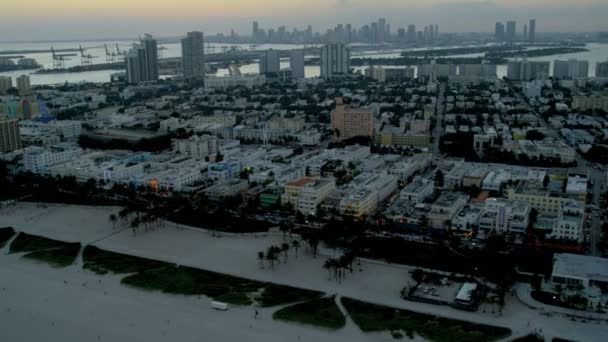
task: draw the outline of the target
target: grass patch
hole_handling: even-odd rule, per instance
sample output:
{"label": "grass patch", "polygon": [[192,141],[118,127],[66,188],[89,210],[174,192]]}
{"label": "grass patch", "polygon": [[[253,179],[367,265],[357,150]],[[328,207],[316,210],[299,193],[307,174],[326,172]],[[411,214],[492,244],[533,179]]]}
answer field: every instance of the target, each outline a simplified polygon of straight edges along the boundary
{"label": "grass patch", "polygon": [[0,228],[0,248],[3,248],[8,241],[15,235],[15,232],[13,228],[9,227],[3,227],[5,228]]}
{"label": "grass patch", "polygon": [[172,264],[164,262],[111,252],[103,250],[90,245],[85,247],[83,252],[84,268],[99,274],[105,274],[109,272],[119,274],[143,272],[144,271],[171,266]]}
{"label": "grass patch", "polygon": [[323,292],[302,289],[293,287],[274,284],[269,284],[255,300],[263,307],[270,307],[279,305],[311,300],[319,298],[323,295]]}
{"label": "grass patch", "polygon": [[24,258],[45,262],[54,267],[66,267],[72,264],[76,258],[81,247],[81,243],[70,243],[24,233],[20,233],[12,242],[9,249],[9,253],[25,253]]}
{"label": "grass patch", "polygon": [[216,300],[222,300],[228,303],[238,305],[248,305],[252,303],[247,294],[255,292],[264,287],[265,283],[258,282],[212,272],[181,266],[171,266],[162,269],[147,271],[125,277],[121,283],[131,286],[151,290],[158,290],[167,293],[185,295],[205,295]]}
{"label": "grass patch", "polygon": [[66,267],[72,264],[76,258],[78,254],[81,247],[81,243],[70,243],[66,247],[55,249],[34,251],[24,255],[24,258],[36,260],[45,262],[52,266],[57,267]]}
{"label": "grass patch", "polygon": [[431,315],[422,314],[404,310],[399,310],[387,307],[367,303],[348,298],[342,298],[342,303],[355,323],[365,332],[390,331],[404,330],[409,337],[416,333],[429,341],[453,341],[476,342],[492,341],[504,338],[511,334],[511,330],[507,328],[496,327],[443,318]]}
{"label": "grass patch", "polygon": [[51,239],[39,236],[32,235],[22,232],[14,239],[10,246],[9,253],[19,253],[37,251],[49,249],[55,249],[67,247],[71,244],[66,242]]}
{"label": "grass patch", "polygon": [[273,318],[279,320],[298,323],[335,330],[344,327],[346,321],[344,316],[337,306],[333,297],[329,298],[321,298],[302,303],[297,304],[281,309],[274,313]]}

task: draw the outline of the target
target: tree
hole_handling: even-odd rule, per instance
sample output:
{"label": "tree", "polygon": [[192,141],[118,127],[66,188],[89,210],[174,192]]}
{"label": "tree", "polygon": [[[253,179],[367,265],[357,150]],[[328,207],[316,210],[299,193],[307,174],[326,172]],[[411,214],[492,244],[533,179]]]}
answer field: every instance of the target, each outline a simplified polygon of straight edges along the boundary
{"label": "tree", "polygon": [[539,141],[544,140],[545,137],[543,133],[537,130],[530,130],[526,132],[526,137],[525,135],[526,140]]}
{"label": "tree", "polygon": [[259,251],[257,255],[257,258],[260,264],[260,267],[263,268],[264,268],[264,265],[265,255],[263,251]]}
{"label": "tree", "polygon": [[116,224],[118,220],[118,218],[116,214],[111,214],[109,217],[109,219],[113,226],[113,229],[115,229]]}
{"label": "tree", "polygon": [[331,280],[331,272],[333,268],[333,259],[328,259],[324,261],[323,268],[328,271],[329,277],[327,278]]}
{"label": "tree", "polygon": [[298,240],[293,240],[291,244],[295,251],[296,260],[298,257],[298,250],[300,247],[300,241]]}
{"label": "tree", "polygon": [[281,246],[281,250],[284,256],[284,263],[287,263],[288,256],[288,252],[290,248],[290,245],[287,243],[283,243]]}

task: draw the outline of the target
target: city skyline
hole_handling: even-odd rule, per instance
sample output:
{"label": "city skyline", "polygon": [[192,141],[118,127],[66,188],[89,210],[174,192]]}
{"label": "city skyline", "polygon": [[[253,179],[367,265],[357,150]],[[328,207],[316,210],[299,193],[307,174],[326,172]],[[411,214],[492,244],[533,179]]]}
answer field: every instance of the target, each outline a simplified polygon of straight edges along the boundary
{"label": "city skyline", "polygon": [[[233,29],[241,35],[249,35],[251,22],[256,19],[263,27],[286,25],[290,28],[303,28],[310,23],[316,31],[323,31],[339,23],[350,23],[357,27],[383,16],[395,31],[400,27],[407,28],[408,24],[422,25],[429,22],[438,22],[445,32],[491,32],[495,22],[512,20],[523,22],[533,16],[543,23],[541,32],[579,32],[608,30],[603,20],[608,14],[608,4],[595,0],[580,1],[575,4],[571,1],[501,1],[451,1],[439,0],[424,2],[383,0],[372,3],[360,0],[310,1],[293,1],[288,4],[274,0],[260,1],[233,1],[227,2],[211,0],[201,1],[182,0],[170,7],[149,6],[140,0],[75,2],[70,0],[61,0],[50,3],[38,0],[28,4],[10,3],[3,9],[8,19],[0,23],[0,30],[12,33],[10,37],[2,37],[2,40],[22,40],[91,39],[132,36],[142,32],[149,32],[157,36],[179,36],[187,31],[200,30],[209,35],[229,32]],[[27,18],[21,15],[26,9],[28,13]],[[340,11],[340,17],[335,16],[336,11]]]}

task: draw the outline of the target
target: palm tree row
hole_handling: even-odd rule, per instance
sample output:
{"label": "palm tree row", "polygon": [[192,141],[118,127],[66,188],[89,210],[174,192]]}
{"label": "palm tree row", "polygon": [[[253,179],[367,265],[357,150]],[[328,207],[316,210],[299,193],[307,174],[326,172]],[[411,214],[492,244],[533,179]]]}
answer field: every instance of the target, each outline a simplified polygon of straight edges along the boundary
{"label": "palm tree row", "polygon": [[270,263],[271,268],[275,268],[274,267],[275,262],[280,262],[280,258],[282,257],[285,264],[288,260],[288,252],[292,247],[295,252],[295,257],[298,258],[298,251],[301,246],[300,240],[293,240],[290,244],[285,242],[280,245],[273,245],[267,248],[266,252],[262,251],[258,252],[257,258],[262,268],[264,267],[264,262],[267,261]]}
{"label": "palm tree row", "polygon": [[337,258],[329,258],[323,263],[323,268],[327,270],[329,274],[329,279],[335,279],[339,282],[345,278],[347,269],[351,274],[353,271],[353,264],[355,260],[355,254],[350,251],[348,251],[341,256]]}
{"label": "palm tree row", "polygon": [[122,209],[116,214],[110,214],[109,219],[115,229],[118,222],[120,219],[122,225],[127,226],[132,229],[133,233],[136,234],[142,224],[145,230],[146,231],[163,225],[166,218],[162,210],[159,210],[153,206],[149,207],[133,204]]}

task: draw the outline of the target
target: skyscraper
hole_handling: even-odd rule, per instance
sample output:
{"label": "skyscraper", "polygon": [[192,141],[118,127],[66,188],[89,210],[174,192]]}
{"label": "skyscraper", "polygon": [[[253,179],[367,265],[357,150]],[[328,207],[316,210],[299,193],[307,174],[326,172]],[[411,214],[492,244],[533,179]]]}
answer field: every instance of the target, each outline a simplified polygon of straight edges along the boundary
{"label": "skyscraper", "polygon": [[604,62],[598,62],[596,65],[596,67],[595,76],[599,78],[608,78],[608,61]]}
{"label": "skyscraper", "polygon": [[3,94],[5,94],[7,90],[13,87],[12,78],[13,77],[7,76],[0,76],[0,95]]}
{"label": "skyscraper", "polygon": [[23,96],[27,96],[32,94],[30,80],[29,76],[25,75],[22,75],[16,78],[16,80],[17,88],[19,92],[19,95]]}
{"label": "skyscraper", "polygon": [[0,153],[10,152],[17,149],[21,148],[20,132],[19,128],[19,124],[18,120],[14,119],[0,119]]}
{"label": "skyscraper", "polygon": [[529,23],[529,32],[528,39],[530,42],[534,42],[535,41],[536,29],[536,21],[535,19],[531,19]]}
{"label": "skyscraper", "polygon": [[567,61],[559,60],[554,61],[553,77],[560,79],[576,79],[587,78],[589,75],[589,61],[579,61],[575,59],[571,59]]}
{"label": "skyscraper", "polygon": [[506,31],[506,41],[511,42],[515,41],[516,35],[516,22],[514,21],[509,21],[507,22]]}
{"label": "skyscraper", "polygon": [[253,21],[252,34],[252,39],[256,40],[255,39],[257,38],[259,29],[259,23],[257,21]]}
{"label": "skyscraper", "polygon": [[195,31],[193,32],[188,32],[186,37],[181,40],[182,54],[182,62],[184,78],[188,79],[193,78],[203,77],[205,74],[204,51],[204,38],[202,32]]}
{"label": "skyscraper", "polygon": [[408,40],[411,44],[412,43],[416,41],[416,26],[411,24],[409,25],[408,26]]}
{"label": "skyscraper", "polygon": [[524,24],[523,33],[523,41],[527,41],[528,39],[528,25],[526,24]]}
{"label": "skyscraper", "polygon": [[153,39],[151,35],[146,34],[144,39],[134,46],[129,52],[126,58],[127,83],[135,83],[151,81],[158,81],[159,77],[159,70],[158,57],[157,42]]}
{"label": "skyscraper", "polygon": [[157,42],[150,34],[145,34],[144,38],[142,43],[145,49],[146,57],[146,66],[147,70],[148,80],[153,81],[157,81],[159,78],[159,68],[158,53]]}
{"label": "skyscraper", "polygon": [[305,65],[304,50],[300,49],[290,50],[290,68],[292,72],[292,79],[298,79],[305,78]]}
{"label": "skyscraper", "polygon": [[378,33],[377,40],[378,42],[382,42],[386,41],[386,19],[384,18],[380,18],[378,21]]}
{"label": "skyscraper", "polygon": [[499,22],[497,22],[495,26],[495,39],[497,42],[501,42],[504,41],[505,37],[505,27],[503,23]]}
{"label": "skyscraper", "polygon": [[342,44],[329,44],[322,47],[321,52],[321,78],[331,78],[336,75],[343,74],[348,74],[350,69],[350,51],[346,45]]}
{"label": "skyscraper", "polygon": [[277,74],[280,70],[280,56],[278,50],[269,49],[260,57],[259,68],[259,73],[263,75],[266,74]]}

